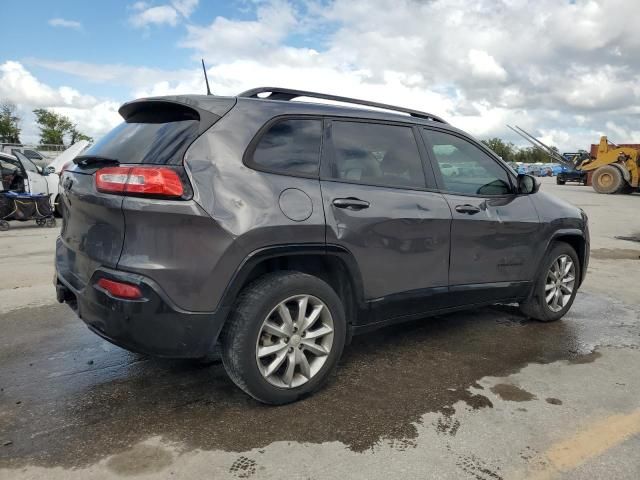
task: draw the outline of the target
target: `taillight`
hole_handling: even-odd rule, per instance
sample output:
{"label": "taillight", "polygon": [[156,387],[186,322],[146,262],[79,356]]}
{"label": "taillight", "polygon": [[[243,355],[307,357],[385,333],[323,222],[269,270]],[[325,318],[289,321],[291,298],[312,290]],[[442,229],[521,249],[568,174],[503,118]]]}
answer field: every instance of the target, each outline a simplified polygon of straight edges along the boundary
{"label": "taillight", "polygon": [[137,286],[122,282],[101,278],[96,285],[105,290],[115,297],[132,300],[142,298],[142,292]]}
{"label": "taillight", "polygon": [[177,198],[184,195],[184,186],[180,177],[176,171],[170,168],[162,167],[144,167],[108,167],[98,170],[95,175],[95,181],[97,190],[104,193],[144,195]]}

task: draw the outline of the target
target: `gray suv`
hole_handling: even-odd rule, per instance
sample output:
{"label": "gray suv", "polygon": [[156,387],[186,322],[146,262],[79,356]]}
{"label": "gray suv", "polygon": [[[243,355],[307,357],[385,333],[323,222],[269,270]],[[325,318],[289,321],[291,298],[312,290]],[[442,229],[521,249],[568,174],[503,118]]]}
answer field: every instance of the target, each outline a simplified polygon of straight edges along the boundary
{"label": "gray suv", "polygon": [[[125,104],[118,110],[125,121],[83,154],[62,175],[63,226],[56,250],[56,284],[58,299],[69,304],[94,333],[126,349],[166,357],[202,358],[219,349],[225,369],[237,386],[261,402],[279,404],[295,401],[318,389],[329,378],[351,336],[387,325],[492,303],[518,303],[526,316],[542,321],[556,321],[568,311],[587,270],[589,243],[587,219],[583,211],[544,193],[534,177],[514,174],[490,149],[433,114],[344,97],[277,88],[257,88],[232,97],[190,95],[139,99]],[[313,97],[314,103],[292,100]]]}

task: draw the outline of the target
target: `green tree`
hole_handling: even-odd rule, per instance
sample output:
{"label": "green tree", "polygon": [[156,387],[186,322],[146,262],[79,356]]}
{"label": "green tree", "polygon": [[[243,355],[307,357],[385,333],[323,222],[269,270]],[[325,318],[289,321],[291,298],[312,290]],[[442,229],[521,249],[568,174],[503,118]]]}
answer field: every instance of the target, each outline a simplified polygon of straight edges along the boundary
{"label": "green tree", "polygon": [[495,137],[490,139],[482,140],[482,144],[483,143],[498,155],[505,161],[514,161],[514,158],[516,150],[514,144],[506,142],[499,138]]}
{"label": "green tree", "polygon": [[73,126],[72,122],[67,117],[45,109],[36,109],[32,111],[36,116],[36,121],[39,126],[40,132],[40,144],[55,144],[60,145],[64,144],[64,136],[70,131]]}
{"label": "green tree", "polygon": [[10,102],[1,101],[0,104],[0,141],[4,143],[21,143],[19,136],[21,131],[19,126],[20,118],[16,112],[16,105]]}
{"label": "green tree", "polygon": [[515,161],[519,162],[528,163],[548,163],[554,161],[549,154],[538,148],[532,146],[530,147],[522,148],[518,149],[515,155]]}
{"label": "green tree", "polygon": [[74,125],[69,133],[70,137],[70,144],[72,145],[79,141],[84,140],[88,141],[89,142],[93,142],[93,138],[77,130],[77,126]]}
{"label": "green tree", "polygon": [[32,112],[36,115],[36,120],[40,129],[40,144],[52,144],[61,145],[65,144],[65,137],[68,137],[70,144],[73,144],[80,140],[87,140],[92,141],[93,139],[78,130],[77,125],[73,124],[69,118],[63,115],[44,109],[37,109]]}

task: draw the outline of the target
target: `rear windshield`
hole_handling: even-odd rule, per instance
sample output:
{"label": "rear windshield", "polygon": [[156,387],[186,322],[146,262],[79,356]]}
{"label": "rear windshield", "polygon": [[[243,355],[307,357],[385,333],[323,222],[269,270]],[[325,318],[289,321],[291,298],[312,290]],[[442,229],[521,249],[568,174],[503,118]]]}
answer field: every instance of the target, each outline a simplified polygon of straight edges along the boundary
{"label": "rear windshield", "polygon": [[199,134],[199,118],[196,112],[189,109],[190,113],[173,108],[159,110],[155,107],[152,111],[148,109],[129,116],[126,121],[116,127],[85,152],[78,158],[96,157],[115,160],[121,163],[181,164],[186,150]]}

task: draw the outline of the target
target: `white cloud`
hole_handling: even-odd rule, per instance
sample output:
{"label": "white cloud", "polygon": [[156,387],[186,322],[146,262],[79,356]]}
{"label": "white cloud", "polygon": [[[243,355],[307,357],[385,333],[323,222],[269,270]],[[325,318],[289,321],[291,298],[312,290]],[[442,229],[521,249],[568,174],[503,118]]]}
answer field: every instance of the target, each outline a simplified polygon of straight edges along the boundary
{"label": "white cloud", "polygon": [[141,11],[130,18],[131,24],[136,27],[144,27],[152,24],[159,25],[166,24],[174,26],[178,23],[178,13],[172,6],[164,5],[160,6],[151,7]]}
{"label": "white cloud", "polygon": [[0,98],[6,98],[18,104],[27,104],[36,107],[63,106],[74,105],[80,108],[91,107],[96,101],[93,97],[84,95],[68,87],[63,87],[55,89],[39,81],[18,62],[8,61],[0,65]]}
{"label": "white cloud", "polygon": [[182,42],[182,46],[191,48],[202,54],[206,54],[207,60],[221,61],[230,59],[259,58],[270,54],[275,48],[277,53],[281,53],[287,49],[279,48],[281,43],[296,25],[297,20],[292,6],[284,1],[276,1],[258,6],[256,14],[257,20],[245,21],[231,20],[224,17],[216,17],[209,26],[199,26],[191,25],[187,26],[187,38]]}
{"label": "white cloud", "polygon": [[192,13],[198,5],[198,0],[173,0],[168,4],[153,6],[143,1],[136,2],[129,7],[136,12],[129,18],[129,22],[136,28],[146,27],[150,25],[165,25],[176,26],[181,19],[189,18]]}
{"label": "white cloud", "polygon": [[41,82],[28,71],[20,62],[8,61],[0,65],[0,99],[11,101],[17,105],[19,113],[23,120],[21,139],[25,142],[34,143],[38,141],[37,129],[35,125],[32,110],[38,108],[48,108],[68,116],[73,121],[78,124],[80,130],[94,138],[103,135],[122,120],[117,111],[121,102],[110,100],[100,100],[88,95],[85,95],[74,89],[66,86],[55,88]]}
{"label": "white cloud", "polygon": [[55,27],[69,28],[78,30],[82,29],[82,23],[77,21],[64,19],[65,18],[53,18],[48,21],[48,25]]}
{"label": "white cloud", "polygon": [[468,58],[471,68],[471,74],[480,79],[497,80],[505,80],[507,77],[507,73],[502,67],[494,58],[486,52],[482,50],[471,49],[468,53]]}
{"label": "white cloud", "polygon": [[[635,135],[640,106],[640,87],[636,81],[640,73],[640,30],[619,18],[634,18],[638,5],[630,0],[580,0],[563,2],[539,0],[533,8],[529,0],[356,0],[314,1],[308,4],[284,0],[244,1],[255,18],[241,20],[220,16],[200,22],[188,21],[187,32],[180,45],[193,53],[193,59],[206,58],[213,92],[217,94],[234,94],[257,85],[274,85],[324,91],[432,111],[480,137],[497,136],[522,143],[504,124],[517,124],[566,150],[584,148],[609,129],[619,142],[634,140],[621,135]],[[132,96],[204,92],[204,83],[198,63],[190,70],[168,71],[125,65],[91,65],[75,62],[46,62],[39,60],[29,62],[96,81],[129,86]],[[176,25],[189,19],[198,3],[192,0],[139,2],[131,6],[132,18],[141,15],[138,25]],[[615,10],[616,16],[603,14]]]}
{"label": "white cloud", "polygon": [[188,18],[196,8],[199,2],[198,0],[172,0],[171,3],[172,5],[183,17]]}
{"label": "white cloud", "polygon": [[179,81],[194,71],[190,70],[166,70],[154,68],[132,66],[120,64],[101,64],[73,61],[53,61],[36,58],[29,58],[24,61],[29,66],[34,65],[51,70],[73,75],[87,80],[94,83],[108,83],[112,85],[123,85],[132,88],[137,88],[151,85],[159,78],[169,81]]}

